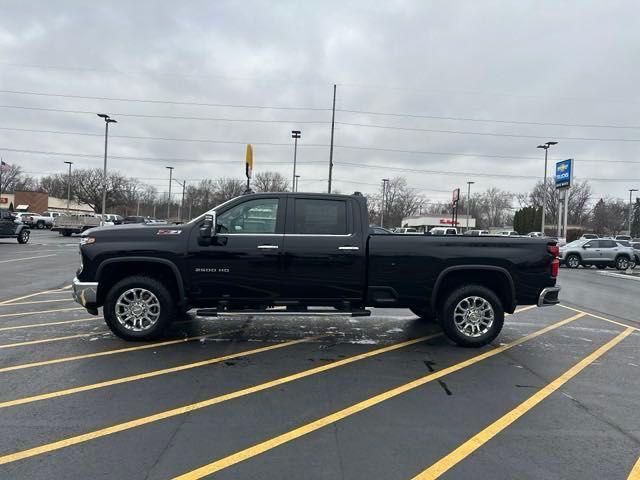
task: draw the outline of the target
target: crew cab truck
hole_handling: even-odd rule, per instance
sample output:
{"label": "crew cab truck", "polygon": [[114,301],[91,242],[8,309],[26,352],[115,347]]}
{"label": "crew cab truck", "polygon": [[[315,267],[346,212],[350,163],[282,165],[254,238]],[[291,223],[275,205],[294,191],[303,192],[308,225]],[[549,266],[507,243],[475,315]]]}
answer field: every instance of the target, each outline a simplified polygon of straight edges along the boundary
{"label": "crew cab truck", "polygon": [[481,346],[493,340],[502,329],[505,312],[512,313],[518,305],[552,305],[558,303],[556,242],[534,238],[403,235],[370,235],[366,199],[359,194],[349,195],[297,193],[247,194],[227,202],[186,224],[175,226],[127,225],[97,228],[85,234],[80,243],[82,264],[73,283],[73,297],[93,315],[102,307],[106,323],[115,334],[130,341],[156,338],[180,313],[196,307],[201,315],[215,315],[220,312],[264,312],[272,306],[286,306],[285,312],[315,313],[319,307],[344,315],[370,315],[366,307],[406,307],[423,319],[437,318],[449,338],[463,346]]}

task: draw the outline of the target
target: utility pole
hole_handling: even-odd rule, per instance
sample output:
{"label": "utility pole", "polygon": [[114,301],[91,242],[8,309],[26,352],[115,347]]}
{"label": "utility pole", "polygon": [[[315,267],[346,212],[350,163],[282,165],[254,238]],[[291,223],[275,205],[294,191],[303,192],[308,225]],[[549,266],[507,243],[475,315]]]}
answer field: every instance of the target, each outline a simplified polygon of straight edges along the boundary
{"label": "utility pole", "polygon": [[70,211],[70,204],[71,184],[71,170],[73,162],[69,161],[64,161],[64,163],[69,165],[68,171],[68,175],[67,202],[67,206],[66,210],[68,215]]}
{"label": "utility pole", "polygon": [[172,172],[174,168],[174,167],[167,166],[166,168],[168,169],[170,173],[169,180],[169,186],[167,202],[167,221],[169,221],[170,215],[170,207],[171,197],[172,177]]}
{"label": "utility pole", "polygon": [[97,116],[104,119],[105,123],[104,155],[103,178],[103,187],[102,206],[101,210],[102,218],[101,222],[103,222],[105,217],[106,209],[107,183],[107,152],[108,138],[109,124],[118,122],[114,119],[110,118],[110,116],[106,114],[97,114]]}
{"label": "utility pole", "polygon": [[336,83],[333,86],[333,98],[332,111],[331,132],[330,141],[329,164],[328,189],[328,193],[331,193],[332,189],[332,178],[333,160],[334,138],[335,116],[336,90]]}
{"label": "utility pole", "polygon": [[545,161],[544,168],[543,187],[542,210],[541,229],[541,233],[545,236],[545,209],[547,197],[547,173],[548,151],[549,147],[553,145],[557,145],[558,142],[553,141],[549,141],[544,144],[538,145],[537,148],[541,148],[545,150]]}
{"label": "utility pole", "polygon": [[185,192],[186,180],[183,180],[182,187],[182,195],[180,207],[179,218],[182,222],[182,218],[184,211],[184,206]]}
{"label": "utility pole", "polygon": [[297,150],[297,143],[301,136],[301,130],[292,130],[291,133],[294,140],[294,153],[293,168],[292,187],[292,191],[295,192],[296,190],[296,176],[297,178],[296,172]]}
{"label": "utility pole", "polygon": [[628,221],[629,227],[629,236],[631,236],[632,224],[632,215],[633,209],[632,196],[633,192],[637,192],[639,190],[637,189],[629,189],[629,217]]}
{"label": "utility pole", "polygon": [[294,192],[296,192],[298,191],[298,187],[300,175],[295,175]]}
{"label": "utility pole", "polygon": [[382,179],[383,185],[382,190],[382,202],[380,216],[380,227],[384,227],[384,214],[386,209],[386,205],[387,185],[389,181],[389,179]]}
{"label": "utility pole", "polygon": [[140,214],[140,207],[141,199],[142,198],[138,197],[137,205],[136,216],[139,216]]}
{"label": "utility pole", "polygon": [[467,199],[466,198],[467,204],[467,211],[466,228],[467,232],[469,230],[469,226],[470,208],[470,191],[471,185],[475,183],[476,182],[471,181],[467,181],[468,188]]}

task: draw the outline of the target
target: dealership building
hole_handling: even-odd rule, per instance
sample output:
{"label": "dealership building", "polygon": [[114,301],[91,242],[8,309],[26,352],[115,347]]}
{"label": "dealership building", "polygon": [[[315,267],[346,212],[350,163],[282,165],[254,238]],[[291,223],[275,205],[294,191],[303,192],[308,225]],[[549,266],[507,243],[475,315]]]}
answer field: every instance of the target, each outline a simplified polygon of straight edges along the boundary
{"label": "dealership building", "polygon": [[437,216],[429,215],[416,215],[403,218],[401,226],[415,228],[421,232],[427,231],[435,227],[442,227],[453,226],[463,230],[467,228],[472,229],[476,227],[476,219],[470,216],[464,215],[458,215],[457,222],[454,222],[451,216],[441,215]]}

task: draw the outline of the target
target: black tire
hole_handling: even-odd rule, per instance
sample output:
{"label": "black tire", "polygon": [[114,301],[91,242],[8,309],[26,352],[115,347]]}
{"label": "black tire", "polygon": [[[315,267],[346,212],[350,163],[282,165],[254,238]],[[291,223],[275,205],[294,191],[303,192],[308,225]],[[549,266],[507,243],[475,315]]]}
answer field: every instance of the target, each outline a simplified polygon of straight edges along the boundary
{"label": "black tire", "polygon": [[566,257],[565,263],[567,267],[573,269],[578,268],[582,262],[581,263],[581,259],[578,255],[574,254],[571,254]]}
{"label": "black tire", "polygon": [[[132,276],[124,279],[116,283],[108,292],[105,301],[103,309],[103,313],[105,321],[114,334],[123,339],[130,341],[140,341],[149,340],[160,337],[176,316],[176,308],[175,301],[168,290],[163,283],[154,278],[143,276]],[[151,292],[158,299],[160,309],[159,316],[155,324],[142,331],[136,331],[126,328],[118,319],[116,315],[116,304],[119,297],[125,292],[134,288],[140,288]]]}
{"label": "black tire", "polygon": [[617,270],[626,270],[629,266],[631,262],[630,261],[628,257],[624,256],[620,256],[616,258],[615,262],[615,266]]}
{"label": "black tire", "polygon": [[66,237],[70,237],[71,236],[71,232],[66,230],[65,230],[61,232],[62,235]]}
{"label": "black tire", "polygon": [[603,270],[607,268],[607,266],[608,265],[598,264],[595,266],[599,269]]}
{"label": "black tire", "polygon": [[[479,285],[466,285],[458,288],[449,294],[442,306],[439,317],[440,322],[447,337],[459,345],[465,347],[479,347],[488,344],[497,337],[503,327],[504,319],[504,310],[501,302],[497,295],[489,288]],[[475,336],[463,332],[456,325],[455,318],[456,308],[465,301],[468,297],[476,297],[489,304],[493,312],[493,320],[488,327],[486,331]]]}
{"label": "black tire", "polygon": [[37,229],[43,229],[45,228],[45,224],[44,221],[38,221],[36,225]]}
{"label": "black tire", "polygon": [[436,321],[436,316],[434,312],[430,308],[424,307],[419,307],[411,307],[409,308],[412,313],[417,316],[420,320],[425,321]]}
{"label": "black tire", "polygon": [[25,244],[29,241],[30,235],[30,231],[25,229],[24,229],[18,234],[17,238],[17,242],[20,244]]}

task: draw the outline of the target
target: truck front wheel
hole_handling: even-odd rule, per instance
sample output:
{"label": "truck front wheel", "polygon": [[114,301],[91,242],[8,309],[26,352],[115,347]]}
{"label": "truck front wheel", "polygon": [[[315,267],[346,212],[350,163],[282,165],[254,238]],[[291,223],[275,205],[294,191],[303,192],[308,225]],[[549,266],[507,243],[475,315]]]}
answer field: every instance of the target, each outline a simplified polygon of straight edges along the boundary
{"label": "truck front wheel", "polygon": [[502,328],[504,320],[504,311],[500,299],[492,290],[480,285],[466,285],[458,288],[450,293],[444,302],[441,310],[440,321],[447,337],[459,345],[466,347],[479,347],[487,344],[496,338]]}
{"label": "truck front wheel", "polygon": [[107,324],[114,334],[126,340],[148,340],[159,337],[175,317],[176,308],[174,300],[165,286],[154,278],[142,276],[132,276],[117,282],[107,293],[104,306],[104,317]]}

